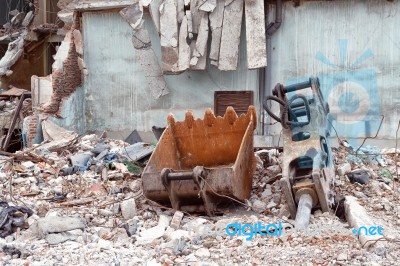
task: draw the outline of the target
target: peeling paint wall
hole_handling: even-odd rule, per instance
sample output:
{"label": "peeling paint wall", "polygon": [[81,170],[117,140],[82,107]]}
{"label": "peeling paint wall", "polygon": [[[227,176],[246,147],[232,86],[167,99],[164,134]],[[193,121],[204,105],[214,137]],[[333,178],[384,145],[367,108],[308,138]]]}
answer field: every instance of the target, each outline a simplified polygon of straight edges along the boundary
{"label": "peeling paint wall", "polygon": [[[202,118],[206,107],[214,108],[214,90],[254,90],[254,102],[258,109],[258,75],[256,70],[247,70],[245,43],[245,32],[243,28],[238,70],[226,72],[221,71],[210,65],[207,71],[192,71],[165,77],[170,93],[157,99],[153,98],[148,87],[143,70],[137,60],[134,47],[132,43],[132,29],[126,21],[116,12],[84,12],[83,19],[84,58],[88,73],[84,86],[86,99],[85,111],[87,130],[126,130],[151,131],[152,125],[165,126],[167,116],[171,111],[177,119],[183,119],[185,111],[189,108],[193,110],[196,118]],[[154,50],[160,62],[160,39],[152,22],[150,16],[146,13],[144,26],[149,32]]]}
{"label": "peeling paint wall", "polygon": [[[317,76],[321,79],[321,88],[325,98],[330,103],[333,116],[338,119],[335,125],[340,136],[349,137],[355,137],[374,136],[378,129],[380,120],[380,114],[386,116],[379,134],[379,138],[394,138],[400,116],[400,92],[399,88],[400,80],[400,1],[359,1],[320,1],[306,2],[295,8],[291,2],[285,2],[283,12],[283,22],[280,28],[272,37],[271,67],[271,80],[266,82],[271,90],[277,82],[286,84],[305,79],[310,75]],[[270,135],[279,135],[280,128],[276,126],[270,128]],[[269,5],[269,20],[273,19],[274,5]]]}
{"label": "peeling paint wall", "polygon": [[58,117],[50,116],[48,119],[52,121],[58,125],[81,134],[84,134],[86,131],[86,118],[84,114],[83,110],[85,110],[85,94],[83,86],[76,88],[73,94],[71,94],[68,98],[64,100],[62,107],[60,109],[60,113],[59,117],[62,117],[62,119],[56,118]]}

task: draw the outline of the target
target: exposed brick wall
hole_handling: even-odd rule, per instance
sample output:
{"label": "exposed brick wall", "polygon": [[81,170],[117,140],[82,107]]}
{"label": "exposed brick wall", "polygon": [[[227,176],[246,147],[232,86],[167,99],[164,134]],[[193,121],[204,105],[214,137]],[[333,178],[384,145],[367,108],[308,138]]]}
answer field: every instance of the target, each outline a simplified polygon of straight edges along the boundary
{"label": "exposed brick wall", "polygon": [[28,147],[32,146],[32,142],[35,138],[37,134],[37,128],[38,124],[39,116],[40,115],[36,114],[25,118],[24,121],[24,127],[26,131],[25,133],[26,135],[26,144]]}
{"label": "exposed brick wall", "polygon": [[[61,69],[54,70],[52,74],[53,84],[53,94],[50,102],[44,104],[43,108],[43,112],[47,114],[55,114],[59,113],[61,105],[64,99],[68,98],[76,89],[79,85],[80,86],[83,80],[82,75],[82,71],[80,67],[78,62],[79,56],[76,50],[72,34],[68,55],[66,59],[63,63],[63,67],[61,71]],[[75,14],[75,19],[74,24],[72,30],[78,28],[79,28],[79,20]]]}
{"label": "exposed brick wall", "polygon": [[75,46],[72,41],[71,43],[67,59],[64,62],[63,71],[59,70],[55,70],[52,74],[53,82],[53,94],[50,102],[44,105],[44,112],[53,114],[58,112],[63,99],[69,97],[76,89],[82,82],[82,73],[79,67],[78,62],[78,55],[75,50]]}

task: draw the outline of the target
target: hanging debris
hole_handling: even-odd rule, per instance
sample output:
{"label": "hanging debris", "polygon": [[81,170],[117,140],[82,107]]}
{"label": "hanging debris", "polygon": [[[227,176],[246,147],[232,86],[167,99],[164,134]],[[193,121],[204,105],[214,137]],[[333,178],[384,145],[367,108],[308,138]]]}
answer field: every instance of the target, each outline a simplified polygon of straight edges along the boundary
{"label": "hanging debris", "polygon": [[158,62],[158,59],[153,49],[148,31],[142,26],[143,22],[143,7],[139,2],[133,5],[125,8],[120,11],[120,15],[129,23],[133,30],[132,42],[135,49],[136,57],[143,69],[143,72],[146,78],[150,92],[154,99],[157,99],[169,93],[168,86],[164,78],[162,70]]}
{"label": "hanging debris", "polygon": [[228,70],[236,70],[238,63],[239,47],[242,24],[243,10],[243,0],[235,0],[230,3],[225,2],[225,6],[223,20],[223,25],[220,48],[218,67],[221,70],[227,71]]}

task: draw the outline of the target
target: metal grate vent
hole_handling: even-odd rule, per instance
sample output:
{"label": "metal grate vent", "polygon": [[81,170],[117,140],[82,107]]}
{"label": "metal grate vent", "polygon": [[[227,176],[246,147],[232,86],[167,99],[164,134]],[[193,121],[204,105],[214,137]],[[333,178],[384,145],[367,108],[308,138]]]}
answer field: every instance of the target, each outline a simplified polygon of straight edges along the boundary
{"label": "metal grate vent", "polygon": [[224,116],[227,106],[232,106],[235,110],[238,115],[244,113],[246,114],[249,106],[253,104],[253,91],[215,91],[214,98],[214,111],[215,115],[220,116]]}

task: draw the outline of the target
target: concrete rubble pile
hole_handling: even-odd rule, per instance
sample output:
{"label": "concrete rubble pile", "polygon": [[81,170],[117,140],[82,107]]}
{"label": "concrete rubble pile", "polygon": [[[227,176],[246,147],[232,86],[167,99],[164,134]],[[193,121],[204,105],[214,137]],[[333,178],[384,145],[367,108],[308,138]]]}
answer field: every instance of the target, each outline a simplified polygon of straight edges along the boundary
{"label": "concrete rubble pile", "polygon": [[[283,261],[298,265],[394,265],[400,255],[399,244],[393,241],[399,238],[400,218],[400,190],[396,171],[400,170],[394,149],[379,150],[380,163],[364,159],[357,164],[348,159],[349,148],[344,146],[334,149],[335,161],[339,171],[336,180],[336,192],[343,196],[336,209],[337,215],[315,211],[311,217],[310,226],[323,226],[322,233],[316,234],[295,231],[289,234],[258,236],[240,235],[228,236],[226,225],[239,224],[276,224],[286,228],[293,222],[288,211],[280,186],[281,162],[281,152],[277,149],[262,150],[256,151],[257,167],[254,175],[252,196],[243,204],[233,203],[221,216],[209,217],[176,211],[146,199],[143,195],[140,172],[154,146],[142,143],[131,144],[94,135],[78,136],[70,131],[71,137],[67,142],[48,141],[17,153],[31,156],[32,161],[2,156],[0,177],[2,193],[0,218],[7,213],[9,233],[0,238],[1,261],[6,265],[76,264],[81,265],[187,265],[242,265],[244,260],[255,265],[267,265]],[[384,228],[384,235],[387,241],[372,243],[351,234],[328,234],[333,226],[351,228],[360,218],[362,222],[371,222]],[[362,170],[369,175],[367,179],[350,180],[351,173]],[[1,222],[0,230],[4,230],[6,224]]]}

